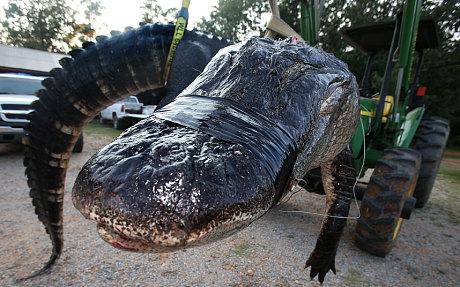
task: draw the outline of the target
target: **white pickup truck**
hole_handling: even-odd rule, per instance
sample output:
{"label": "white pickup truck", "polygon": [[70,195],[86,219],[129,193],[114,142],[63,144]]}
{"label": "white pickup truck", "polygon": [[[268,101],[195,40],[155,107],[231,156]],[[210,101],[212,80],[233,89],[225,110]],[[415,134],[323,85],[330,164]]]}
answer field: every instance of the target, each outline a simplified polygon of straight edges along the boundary
{"label": "white pickup truck", "polygon": [[[38,99],[35,95],[36,91],[43,88],[41,81],[45,78],[20,74],[0,74],[0,143],[20,143],[22,139],[24,132],[23,128],[28,124],[27,114],[32,111],[33,111],[31,107],[32,102]],[[73,152],[81,152],[83,148],[83,136],[81,135],[74,148]]]}
{"label": "white pickup truck", "polygon": [[112,105],[101,111],[100,116],[100,122],[105,123],[111,121],[115,129],[123,129],[126,125],[126,124],[130,117],[130,115],[142,114],[142,110],[143,104],[139,102],[136,96],[131,96],[127,98]]}

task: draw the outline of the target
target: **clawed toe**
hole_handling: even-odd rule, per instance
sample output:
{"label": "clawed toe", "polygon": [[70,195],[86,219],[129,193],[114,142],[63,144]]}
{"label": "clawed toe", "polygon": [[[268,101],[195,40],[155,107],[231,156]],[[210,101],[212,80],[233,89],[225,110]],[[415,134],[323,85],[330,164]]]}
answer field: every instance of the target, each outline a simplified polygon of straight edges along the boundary
{"label": "clawed toe", "polygon": [[306,263],[305,268],[311,267],[310,274],[310,278],[313,280],[318,274],[318,279],[321,284],[324,282],[324,279],[326,275],[329,271],[330,269],[335,275],[336,273],[335,262],[335,256],[329,256],[319,257],[312,255],[309,258]]}

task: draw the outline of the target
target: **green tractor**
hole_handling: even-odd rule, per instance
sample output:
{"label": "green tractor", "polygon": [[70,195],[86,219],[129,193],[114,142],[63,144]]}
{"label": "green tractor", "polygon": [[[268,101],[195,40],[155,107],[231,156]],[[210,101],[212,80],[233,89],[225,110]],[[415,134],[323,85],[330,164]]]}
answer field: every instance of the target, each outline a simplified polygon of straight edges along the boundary
{"label": "green tractor", "polygon": [[[437,48],[439,44],[434,19],[420,17],[422,0],[407,0],[401,13],[392,21],[377,23],[342,29],[340,32],[347,43],[367,55],[368,59],[360,89],[361,120],[350,144],[354,158],[354,164],[362,181],[366,171],[373,169],[372,175],[364,182],[359,182],[355,191],[357,199],[361,199],[360,216],[357,221],[354,239],[358,247],[372,254],[383,257],[389,253],[397,237],[404,219],[409,219],[414,207],[421,208],[426,204],[430,196],[449,134],[449,122],[441,117],[425,117],[426,110],[423,101],[427,87],[419,86],[419,80],[424,50]],[[301,5],[301,36],[312,45],[316,44],[317,26],[319,15],[319,1],[311,0],[302,0]],[[371,83],[373,61],[376,55],[385,51],[388,55],[383,79],[379,91],[375,93]],[[322,193],[322,186],[318,169],[306,175],[301,185],[311,192]],[[390,89],[390,84],[395,85],[394,94]],[[415,70],[411,68],[416,57]]]}
{"label": "green tractor", "polygon": [[[390,252],[401,228],[404,219],[409,219],[414,208],[421,208],[426,204],[430,196],[450,131],[449,122],[441,117],[425,117],[424,96],[427,88],[419,85],[419,78],[425,49],[436,49],[439,45],[435,22],[432,18],[420,18],[422,0],[407,0],[402,11],[391,21],[346,28],[340,31],[345,41],[356,49],[367,55],[368,59],[360,89],[361,120],[350,143],[354,158],[354,165],[362,181],[358,182],[355,191],[356,198],[361,200],[360,215],[357,221],[354,239],[358,247],[372,254],[383,257]],[[280,18],[276,0],[269,0],[272,16],[267,26],[266,37],[291,36],[303,41],[316,46],[322,0],[300,0],[301,34],[295,31]],[[373,61],[376,55],[387,51],[387,60],[383,78],[378,92],[374,92],[371,82]],[[299,184],[310,192],[324,194],[322,186],[320,170],[316,169],[308,173]],[[171,64],[175,49],[186,26],[187,11],[190,1],[183,0],[183,6],[176,27],[172,49],[173,53],[168,56],[168,63]],[[372,175],[366,181],[366,171],[372,171]],[[412,68],[415,57],[416,63],[414,72]],[[394,85],[394,94],[389,90]]]}

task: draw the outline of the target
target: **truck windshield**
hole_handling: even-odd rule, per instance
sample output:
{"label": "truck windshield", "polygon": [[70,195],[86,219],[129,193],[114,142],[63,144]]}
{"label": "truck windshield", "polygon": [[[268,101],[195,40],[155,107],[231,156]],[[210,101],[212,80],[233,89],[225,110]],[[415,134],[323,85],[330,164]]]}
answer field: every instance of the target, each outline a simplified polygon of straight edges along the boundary
{"label": "truck windshield", "polygon": [[136,98],[132,97],[129,97],[125,99],[124,98],[123,102],[130,103],[136,103],[138,102]]}
{"label": "truck windshield", "polygon": [[41,79],[17,78],[0,78],[0,94],[7,94],[30,95],[34,95],[36,91],[43,88],[41,84]]}

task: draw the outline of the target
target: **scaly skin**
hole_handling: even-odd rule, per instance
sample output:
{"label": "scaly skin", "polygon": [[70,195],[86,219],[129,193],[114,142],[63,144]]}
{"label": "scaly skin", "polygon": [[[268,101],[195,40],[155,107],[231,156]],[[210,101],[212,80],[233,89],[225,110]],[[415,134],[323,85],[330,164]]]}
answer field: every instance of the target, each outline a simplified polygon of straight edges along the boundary
{"label": "scaly skin", "polygon": [[[214,241],[230,235],[257,219],[278,202],[292,184],[294,178],[302,177],[308,170],[329,163],[342,151],[354,131],[358,114],[357,82],[345,65],[331,55],[306,45],[255,38],[223,50],[206,66],[202,74],[175,100],[150,117],[124,132],[120,137],[97,153],[85,164],[75,183],[72,196],[74,205],[86,217],[96,221],[100,236],[115,247],[133,251],[170,251]],[[115,100],[146,89],[158,87],[168,35],[158,37],[149,31],[153,40],[162,44],[133,47],[127,43],[141,43],[150,39],[132,31],[132,38],[120,38],[101,47],[97,44],[80,53],[70,67],[56,76],[47,88],[49,93],[55,90],[65,98],[51,97],[56,103],[47,104],[41,97],[39,104],[51,111],[50,119],[32,118],[30,130],[30,147],[26,159],[29,177],[40,183],[36,197],[40,203],[46,203],[38,213],[45,226],[59,220],[59,230],[50,229],[52,237],[62,231],[62,193],[66,164],[59,164],[57,175],[61,203],[56,206],[46,205],[54,191],[47,184],[43,172],[57,164],[47,159],[55,156],[53,147],[60,147],[63,160],[57,163],[66,163],[73,141],[59,142],[60,138],[75,140],[84,124],[101,109]],[[42,144],[38,132],[50,128],[56,142],[48,141]],[[146,52],[144,66],[135,64],[138,59],[136,49]],[[53,253],[56,258],[62,251],[62,235],[52,243],[61,249]],[[322,237],[324,242],[337,241],[338,237]],[[55,210],[61,213],[57,218],[46,218]],[[100,60],[98,66],[88,65],[93,59]],[[67,111],[71,112],[70,119],[76,118],[75,124],[66,118]],[[312,261],[313,268],[320,268],[321,262]],[[152,75],[148,70],[149,66],[155,67],[156,73]],[[100,52],[99,57],[92,57],[94,49]],[[325,252],[324,248],[318,248],[319,257]],[[37,158],[43,169],[37,169]],[[201,95],[199,99],[187,95]],[[326,231],[332,228],[325,224]]]}

